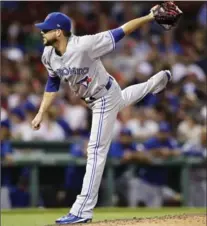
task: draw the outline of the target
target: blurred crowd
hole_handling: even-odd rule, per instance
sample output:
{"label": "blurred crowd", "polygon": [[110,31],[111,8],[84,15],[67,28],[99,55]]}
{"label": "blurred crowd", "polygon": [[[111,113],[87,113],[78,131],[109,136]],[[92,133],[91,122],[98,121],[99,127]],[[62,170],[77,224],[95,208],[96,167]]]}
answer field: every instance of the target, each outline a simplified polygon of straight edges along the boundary
{"label": "blurred crowd", "polygon": [[[205,157],[206,147],[206,122],[207,112],[206,101],[207,51],[206,45],[207,25],[207,4],[203,2],[180,2],[180,7],[184,13],[178,26],[172,30],[167,32],[153,22],[144,26],[118,43],[115,51],[109,54],[102,59],[107,70],[118,82],[122,88],[145,81],[160,70],[170,69],[173,75],[172,81],[163,92],[155,96],[150,94],[140,102],[123,110],[118,116],[114,129],[114,141],[110,150],[110,156],[120,158],[124,161],[138,160],[149,161],[151,157],[158,157],[165,158],[172,155],[189,154]],[[132,19],[145,15],[156,2],[22,2],[16,2],[1,2],[2,14],[1,63],[1,156],[9,161],[10,155],[13,151],[8,140],[30,141],[35,140],[60,141],[67,140],[74,136],[83,136],[87,139],[90,132],[91,114],[84,102],[73,95],[66,84],[62,84],[57,98],[47,114],[40,130],[35,132],[30,129],[31,122],[38,110],[48,75],[40,60],[43,48],[40,32],[33,25],[38,21],[42,21],[50,11],[60,11],[71,17],[73,22],[72,31],[76,35],[92,34],[117,27]],[[157,173],[153,170],[154,175],[146,169],[139,169],[139,182],[132,177],[129,183],[131,194],[142,186],[142,190],[151,190],[146,184],[155,184],[154,196],[161,192],[158,188],[160,184],[166,186],[166,173],[160,168]],[[127,201],[128,205],[133,206],[137,205],[139,199],[146,196],[140,193],[137,199],[134,194]],[[177,197],[176,193],[168,188],[162,186],[162,191],[169,196]],[[146,198],[145,203],[152,206],[160,205],[161,201],[156,199],[153,204]],[[153,156],[142,155],[146,150],[154,150]],[[163,181],[153,181],[163,171]],[[131,138],[128,144],[125,139],[121,139],[124,133]],[[124,174],[118,183],[123,183],[123,178],[130,176]],[[134,154],[129,150],[136,150]],[[132,140],[136,139],[135,145]],[[206,174],[202,177],[206,179]],[[170,150],[174,150],[173,154]]]}

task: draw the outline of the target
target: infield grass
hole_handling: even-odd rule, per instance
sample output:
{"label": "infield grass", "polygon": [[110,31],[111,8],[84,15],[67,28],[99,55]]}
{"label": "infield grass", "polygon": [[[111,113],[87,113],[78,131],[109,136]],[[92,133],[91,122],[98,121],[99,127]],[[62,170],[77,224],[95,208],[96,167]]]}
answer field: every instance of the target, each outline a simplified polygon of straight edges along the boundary
{"label": "infield grass", "polygon": [[[194,214],[199,214],[206,213],[206,208],[185,208],[181,207],[179,208],[162,208],[158,209],[142,208],[96,208],[94,216],[93,221],[97,221],[117,219],[129,219],[134,217],[138,218],[147,217],[156,217],[168,215]],[[43,226],[54,223],[55,219],[67,213],[69,209],[37,209],[30,208],[28,209],[23,209],[1,210],[1,226]]]}

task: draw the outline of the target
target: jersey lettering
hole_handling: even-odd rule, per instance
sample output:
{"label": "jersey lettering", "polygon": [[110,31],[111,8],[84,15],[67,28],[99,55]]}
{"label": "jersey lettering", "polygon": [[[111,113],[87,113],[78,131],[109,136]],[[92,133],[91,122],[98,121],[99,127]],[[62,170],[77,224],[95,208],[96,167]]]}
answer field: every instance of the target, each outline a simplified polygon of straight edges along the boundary
{"label": "jersey lettering", "polygon": [[65,68],[60,68],[55,71],[55,72],[60,78],[64,76],[80,75],[86,75],[89,71],[89,67],[80,68],[72,67],[74,68],[67,67],[69,68],[63,67]]}

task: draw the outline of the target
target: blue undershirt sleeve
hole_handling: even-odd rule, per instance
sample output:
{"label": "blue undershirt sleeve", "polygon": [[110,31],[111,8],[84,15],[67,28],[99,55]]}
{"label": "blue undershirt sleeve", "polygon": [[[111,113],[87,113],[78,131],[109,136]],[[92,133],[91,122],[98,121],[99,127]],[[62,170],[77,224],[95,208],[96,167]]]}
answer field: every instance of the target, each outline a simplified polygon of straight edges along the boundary
{"label": "blue undershirt sleeve", "polygon": [[125,34],[122,28],[121,27],[111,30],[111,34],[112,34],[115,41],[116,42],[120,41],[125,35]]}
{"label": "blue undershirt sleeve", "polygon": [[59,90],[60,84],[60,78],[58,76],[54,77],[48,76],[48,78],[45,89],[46,92],[57,92]]}

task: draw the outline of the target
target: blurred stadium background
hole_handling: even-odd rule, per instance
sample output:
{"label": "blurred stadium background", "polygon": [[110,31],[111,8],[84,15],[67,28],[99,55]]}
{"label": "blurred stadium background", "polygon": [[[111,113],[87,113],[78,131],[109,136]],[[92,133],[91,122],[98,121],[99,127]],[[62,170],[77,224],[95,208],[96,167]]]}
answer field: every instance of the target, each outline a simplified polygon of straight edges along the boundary
{"label": "blurred stadium background", "polygon": [[[173,74],[173,80],[164,92],[156,96],[150,95],[134,106],[129,107],[120,113],[114,126],[114,138],[109,154],[109,158],[101,185],[98,206],[147,206],[152,207],[188,205],[186,206],[202,207],[206,205],[206,173],[205,169],[206,153],[206,90],[207,60],[206,37],[207,32],[206,11],[207,6],[205,2],[177,2],[184,14],[178,26],[171,31],[165,32],[157,24],[153,23],[146,25],[119,43],[115,51],[103,58],[104,64],[110,74],[115,77],[122,88],[132,84],[146,81],[150,76],[163,69],[170,69]],[[40,32],[33,26],[35,22],[43,20],[47,14],[53,11],[60,11],[71,17],[73,21],[73,33],[77,35],[92,34],[117,27],[132,19],[146,14],[156,2],[63,2],[59,1],[47,2],[32,2],[1,1],[1,158],[1,208],[50,207],[70,207],[80,191],[85,168],[86,150],[87,140],[90,133],[91,114],[83,101],[78,99],[71,94],[68,86],[62,85],[58,97],[48,113],[39,132],[31,131],[30,124],[38,109],[42,96],[47,78],[47,73],[41,62],[41,55],[43,48]]]}

